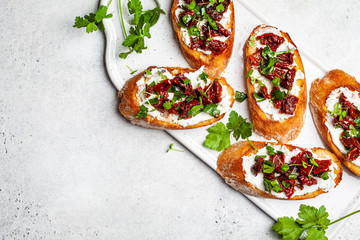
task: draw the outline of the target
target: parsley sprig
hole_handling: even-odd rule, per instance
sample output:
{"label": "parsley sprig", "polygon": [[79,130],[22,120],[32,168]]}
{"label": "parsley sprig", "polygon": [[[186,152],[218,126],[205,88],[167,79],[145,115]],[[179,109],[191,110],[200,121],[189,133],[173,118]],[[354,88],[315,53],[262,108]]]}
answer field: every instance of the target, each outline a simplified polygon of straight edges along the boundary
{"label": "parsley sprig", "polygon": [[185,151],[173,148],[174,144],[170,144],[169,148],[168,148],[167,152],[171,151],[171,150],[180,152],[184,152]]}
{"label": "parsley sprig", "polygon": [[251,145],[254,149],[256,149],[248,138],[252,135],[253,125],[236,112],[232,111],[229,116],[228,123],[225,125],[224,123],[220,122],[206,130],[210,133],[206,137],[204,144],[204,146],[214,150],[221,151],[230,147],[231,144],[230,139],[231,133],[237,141],[241,136],[242,139],[246,139]]}
{"label": "parsley sprig", "polygon": [[235,100],[241,103],[247,99],[247,94],[243,92],[237,91],[235,91]]}
{"label": "parsley sprig", "polygon": [[312,206],[301,204],[299,209],[298,218],[296,220],[292,217],[280,217],[277,223],[274,224],[272,228],[281,235],[282,235],[282,239],[291,240],[296,240],[301,237],[307,240],[326,240],[328,239],[325,235],[329,226],[342,220],[355,214],[360,212],[360,210],[351,213],[343,217],[331,222],[328,218],[329,215],[326,211],[326,207],[322,206],[318,209]]}
{"label": "parsley sprig", "polygon": [[75,28],[81,28],[86,27],[86,33],[90,33],[99,29],[104,32],[105,28],[102,21],[106,18],[110,18],[114,15],[112,14],[107,14],[107,12],[108,8],[112,1],[113,0],[110,0],[110,1],[107,6],[101,5],[96,12],[97,13],[89,13],[89,14],[82,17],[78,16],[75,18],[75,22],[73,26]]}
{"label": "parsley sprig", "polygon": [[128,0],[128,9],[130,14],[135,16],[132,22],[133,26],[131,26],[129,31],[130,35],[128,35],[125,29],[123,16],[123,12],[121,2],[121,0],[119,0],[120,15],[121,17],[122,25],[125,36],[125,39],[122,45],[129,48],[129,52],[119,53],[119,58],[126,59],[128,55],[135,51],[137,53],[142,53],[143,50],[148,49],[145,45],[145,37],[151,38],[150,27],[156,24],[161,14],[166,14],[161,8],[157,7],[149,10],[143,11],[143,7],[140,0]]}
{"label": "parsley sprig", "polygon": [[347,112],[348,111],[344,110],[343,109],[338,102],[334,105],[334,107],[333,111],[328,111],[330,114],[331,115],[334,117],[340,116],[339,117],[340,122],[344,116],[345,117],[347,113]]}

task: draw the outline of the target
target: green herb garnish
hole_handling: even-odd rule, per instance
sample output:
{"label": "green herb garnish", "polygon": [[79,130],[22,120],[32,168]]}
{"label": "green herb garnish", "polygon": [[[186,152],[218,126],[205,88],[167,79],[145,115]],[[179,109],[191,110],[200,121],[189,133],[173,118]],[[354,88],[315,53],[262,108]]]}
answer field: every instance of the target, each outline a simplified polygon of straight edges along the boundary
{"label": "green herb garnish", "polygon": [[138,69],[134,70],[130,67],[127,65],[125,66],[130,70],[131,74],[133,74],[137,72],[139,70],[136,70]]}
{"label": "green herb garnish", "polygon": [[275,87],[279,87],[280,86],[281,78],[280,78],[276,76],[275,76],[272,82]]}
{"label": "green herb garnish", "polygon": [[140,107],[140,112],[138,112],[136,117],[134,118],[146,118],[148,115],[148,108],[146,106],[142,105]]}
{"label": "green herb garnish", "polygon": [[258,95],[258,94],[254,92],[253,95],[257,102],[261,102],[266,100],[266,98]]}
{"label": "green herb garnish", "polygon": [[90,33],[99,29],[102,31],[106,30],[105,29],[103,23],[103,19],[107,18],[111,18],[114,14],[107,14],[107,12],[108,8],[112,1],[113,0],[110,0],[110,1],[107,6],[101,5],[96,12],[97,13],[91,13],[82,17],[78,16],[75,18],[75,22],[73,26],[75,28],[81,28],[86,27],[86,33]]}
{"label": "green herb garnish", "polygon": [[288,164],[283,164],[281,167],[282,171],[287,172],[289,169],[290,168]]}
{"label": "green herb garnish", "polygon": [[201,103],[200,105],[193,106],[188,112],[188,114],[187,112],[188,116],[195,116],[199,114],[201,111],[202,113],[202,111],[204,107]]}
{"label": "green herb garnish", "polygon": [[251,144],[254,149],[256,149],[248,138],[252,135],[252,129],[253,127],[251,123],[247,122],[247,119],[245,119],[240,115],[239,115],[234,111],[232,111],[229,116],[228,123],[225,125],[224,123],[220,122],[206,130],[210,133],[206,137],[204,144],[207,147],[218,151],[222,151],[230,147],[230,135],[232,134],[237,141],[239,138],[245,139]]}
{"label": "green herb garnish", "polygon": [[285,92],[280,91],[282,90],[276,89],[273,94],[274,99],[280,100],[285,99]]}
{"label": "green herb garnish", "polygon": [[256,40],[254,35],[252,35],[249,39],[249,45],[250,47],[255,45],[255,42]]}
{"label": "green herb garnish", "polygon": [[172,150],[180,152],[184,152],[185,151],[173,148],[173,145],[175,144],[170,144],[169,149],[167,151],[168,153],[171,149]]}
{"label": "green herb garnish", "polygon": [[235,91],[235,100],[241,103],[247,99],[247,97],[246,93],[238,91]]}
{"label": "green herb garnish", "polygon": [[266,173],[270,174],[273,173],[274,169],[275,171],[275,165],[271,162],[267,160],[265,162],[264,160],[263,167],[263,172]]}
{"label": "green herb garnish", "polygon": [[206,104],[203,110],[203,112],[205,112],[213,116],[214,117],[218,118],[220,114],[220,110],[216,108],[219,106],[216,104],[208,104],[207,106]]}
{"label": "green herb garnish", "polygon": [[296,240],[303,236],[308,240],[325,240],[329,239],[325,236],[327,230],[329,226],[342,220],[355,214],[360,212],[360,210],[351,213],[337,220],[331,222],[328,218],[329,215],[326,211],[326,207],[322,206],[318,209],[312,206],[301,204],[299,210],[298,217],[296,220],[292,217],[280,217],[277,223],[274,224],[272,228],[279,234],[282,235],[282,239],[287,240]]}
{"label": "green herb garnish", "polygon": [[275,155],[276,153],[275,154],[275,149],[269,144],[266,145],[267,154],[271,156],[271,155]]}
{"label": "green herb garnish", "polygon": [[125,35],[125,39],[122,45],[131,49],[127,52],[121,53],[120,52],[119,57],[123,59],[126,59],[128,55],[135,51],[137,53],[142,53],[143,50],[148,49],[145,45],[145,37],[151,38],[150,29],[154,24],[156,24],[161,14],[166,14],[161,8],[157,7],[153,9],[149,10],[143,11],[143,7],[140,0],[128,0],[128,9],[130,14],[135,16],[129,31],[130,35],[128,35],[125,29],[123,16],[122,11],[122,5],[120,0],[119,1],[119,5],[122,24],[123,30]]}

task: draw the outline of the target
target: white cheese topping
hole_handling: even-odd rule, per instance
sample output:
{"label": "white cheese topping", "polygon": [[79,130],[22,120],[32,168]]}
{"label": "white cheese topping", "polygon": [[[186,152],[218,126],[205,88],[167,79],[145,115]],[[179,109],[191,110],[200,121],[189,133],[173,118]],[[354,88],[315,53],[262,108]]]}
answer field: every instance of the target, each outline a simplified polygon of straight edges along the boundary
{"label": "white cheese topping", "polygon": [[[158,119],[158,120],[167,121],[178,124],[185,127],[191,125],[214,118],[214,117],[207,113],[202,112],[195,116],[191,118],[187,119],[178,119],[179,115],[173,114],[161,113],[151,105],[148,101],[157,95],[153,94],[147,97],[143,92],[145,88],[146,84],[150,84],[153,82],[158,83],[162,80],[160,75],[165,75],[169,79],[173,79],[174,77],[169,71],[163,68],[152,68],[151,73],[148,77],[146,73],[137,83],[138,88],[137,97],[139,106],[143,105],[148,108],[148,115],[152,116]],[[231,101],[231,97],[226,86],[222,84],[222,90],[221,101],[218,105],[217,109],[220,110],[220,115],[226,112],[230,109]],[[204,67],[202,67],[194,72],[185,73],[184,76],[189,79],[193,89],[200,87],[205,87],[206,83],[202,80],[198,80],[199,75],[204,71]],[[169,99],[173,98],[173,93],[169,93]]]}
{"label": "white cheese topping", "polygon": [[[224,28],[230,31],[232,30],[229,26],[229,25],[231,21],[231,11],[228,6],[228,8],[224,14],[219,22]],[[188,29],[184,28],[181,28],[182,36],[182,40],[186,45],[190,47],[191,45],[190,35]],[[180,8],[183,5],[187,5],[184,0],[180,0],[178,5],[179,9],[176,9],[175,14],[179,22],[182,19],[179,19],[179,16],[184,10]],[[197,23],[197,27],[201,30],[203,25],[207,24],[208,20],[207,19],[203,19],[203,20]],[[222,42],[224,42],[230,37],[221,36],[217,36],[212,38],[215,40],[218,40]],[[204,54],[210,55],[213,51],[206,51],[202,49],[199,48],[195,50],[205,53]]]}
{"label": "white cheese topping", "polygon": [[[345,87],[339,87],[331,92],[328,97],[326,101],[326,106],[328,111],[332,111],[334,110],[334,108],[335,104],[339,102],[339,98],[341,94],[342,93],[346,96],[347,100],[352,103],[357,107],[360,109],[360,101],[359,92],[355,91],[353,91]],[[333,142],[340,151],[341,152],[346,155],[348,151],[346,150],[344,145],[343,144],[340,140],[341,134],[343,133],[343,129],[341,128],[335,128],[334,124],[333,123],[333,119],[334,119],[329,112],[327,112],[326,116],[326,120],[325,124],[331,136]],[[358,166],[360,166],[360,158],[359,156],[356,160],[352,161],[352,163]]]}
{"label": "white cheese topping", "polygon": [[[264,174],[260,172],[256,176],[252,173],[251,169],[255,162],[255,155],[267,155],[267,151],[266,146],[254,154],[249,156],[245,156],[241,159],[243,159],[243,168],[245,172],[245,180],[262,191],[266,191],[264,183]],[[318,177],[313,177],[317,180],[317,184],[309,186],[305,185],[303,190],[298,189],[300,188],[295,187],[295,191],[293,195],[294,196],[302,195],[316,191],[319,188],[325,192],[329,192],[331,190],[335,187],[335,180],[337,176],[333,171],[339,167],[332,162],[329,168],[330,172],[328,172],[329,180],[324,180]],[[302,150],[297,148],[291,151],[285,146],[274,145],[276,146],[272,146],[276,151],[280,151],[284,153],[285,158],[284,162],[288,164],[291,163],[291,158],[299,154]],[[284,192],[277,193],[272,190],[271,194],[279,198],[288,199]],[[308,151],[312,152],[314,158],[320,160],[328,160],[331,158],[320,158],[310,150],[306,149]],[[265,159],[268,160],[268,157]]]}
{"label": "white cheese topping", "polygon": [[[269,119],[276,121],[281,121],[290,118],[294,116],[294,114],[286,114],[280,113],[280,109],[276,109],[274,105],[269,98],[265,100],[257,103],[260,108],[266,115]],[[298,80],[300,79],[304,79],[305,75],[299,68],[296,72],[292,89],[289,94],[293,95],[299,98],[299,94],[301,89]],[[259,80],[266,85],[267,89],[270,94],[273,88],[273,84],[271,80],[260,74],[260,73],[257,69],[257,67],[253,67],[253,73],[251,76]],[[282,36],[280,32],[277,28],[268,26],[264,28],[262,27],[255,31],[255,38],[262,35],[266,33],[272,33],[279,36]],[[285,42],[281,44],[276,51],[278,52],[283,51],[295,50],[297,48],[292,44],[285,38]],[[254,45],[255,49],[265,48],[267,46],[261,44],[260,41],[256,40]],[[257,82],[254,86],[257,93],[261,86],[261,85]],[[280,86],[280,90],[284,92],[288,91]],[[294,58],[294,63],[290,67],[296,66]]]}

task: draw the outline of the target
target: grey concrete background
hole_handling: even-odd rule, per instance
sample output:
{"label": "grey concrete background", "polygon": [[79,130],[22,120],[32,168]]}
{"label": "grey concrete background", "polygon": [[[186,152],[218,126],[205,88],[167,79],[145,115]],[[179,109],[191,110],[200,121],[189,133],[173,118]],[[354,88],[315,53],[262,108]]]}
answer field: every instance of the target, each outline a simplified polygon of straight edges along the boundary
{"label": "grey concrete background", "polygon": [[[219,176],[188,151],[166,153],[169,144],[173,142],[178,149],[183,147],[164,132],[144,129],[129,124],[117,111],[117,93],[109,81],[104,65],[104,35],[98,32],[88,35],[84,31],[72,28],[74,17],[94,11],[99,1],[73,0],[2,0],[0,19],[0,236],[4,239],[279,239],[271,229],[274,221],[241,195],[225,185]],[[333,68],[340,68],[360,79],[359,53],[360,49],[360,2],[355,0],[341,1],[332,0],[304,1],[284,0],[252,0],[252,4],[276,24],[281,22],[288,29],[293,29],[292,36],[298,43],[324,63]],[[360,239],[359,215],[348,220],[335,239]]]}

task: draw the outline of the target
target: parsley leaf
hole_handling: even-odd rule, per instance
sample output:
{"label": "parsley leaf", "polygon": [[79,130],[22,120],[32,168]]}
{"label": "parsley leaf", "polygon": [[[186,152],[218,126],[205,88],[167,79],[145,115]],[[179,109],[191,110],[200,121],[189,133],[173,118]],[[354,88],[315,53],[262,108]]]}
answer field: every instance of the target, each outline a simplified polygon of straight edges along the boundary
{"label": "parsley leaf", "polygon": [[269,173],[267,174],[273,173],[273,172],[275,169],[275,165],[271,162],[269,160],[265,160],[263,164],[263,172],[265,173]]}
{"label": "parsley leaf", "polygon": [[202,111],[204,107],[201,103],[200,105],[193,106],[188,112],[188,114],[187,112],[188,116],[195,116],[199,114],[201,111],[202,113]]}
{"label": "parsley leaf", "polygon": [[291,240],[296,240],[300,238],[300,236],[306,235],[306,240],[326,240],[328,239],[325,235],[327,228],[331,225],[355,214],[360,212],[360,210],[355,211],[347,215],[332,222],[328,218],[329,215],[326,211],[326,207],[322,206],[318,209],[312,206],[301,204],[300,209],[298,215],[299,218],[295,220],[293,217],[280,217],[277,223],[274,224],[272,228],[281,235],[282,235],[282,239]]}
{"label": "parsley leaf", "polygon": [[167,101],[166,102],[165,101],[163,105],[164,109],[166,109],[168,110],[172,108],[172,103]]}
{"label": "parsley leaf", "polygon": [[249,77],[253,74],[254,70],[252,69],[250,69],[246,75],[246,77]]}
{"label": "parsley leaf", "polygon": [[216,104],[207,104],[206,106],[205,104],[205,108],[204,106],[203,112],[205,112],[213,116],[214,117],[218,118],[220,114],[220,110],[216,108],[219,106]]}
{"label": "parsley leaf", "polygon": [[241,103],[247,99],[247,97],[246,93],[238,91],[236,91],[235,94],[235,100]]}
{"label": "parsley leaf", "polygon": [[140,111],[138,112],[136,117],[134,118],[146,118],[148,115],[148,108],[146,106],[142,105],[140,107]]}
{"label": "parsley leaf", "polygon": [[278,193],[279,192],[283,190],[279,185],[277,180],[274,180],[272,181],[266,178],[264,178],[264,182],[265,188],[270,194],[272,189],[273,190]]}
{"label": "parsley leaf", "polygon": [[211,127],[207,131],[209,132],[203,145],[213,150],[221,151],[230,147],[230,137],[232,132],[233,137],[237,140],[241,137],[242,139],[246,139],[251,145],[255,149],[256,149],[248,138],[252,135],[253,125],[250,123],[240,115],[239,115],[234,111],[232,111],[229,116],[228,122],[226,125],[221,122]]}
{"label": "parsley leaf", "polygon": [[257,102],[262,102],[266,100],[266,98],[261,96],[254,92],[253,95]]}
{"label": "parsley leaf", "polygon": [[255,45],[255,42],[256,40],[254,35],[252,35],[249,39],[249,45],[250,47]]}
{"label": "parsley leaf", "polygon": [[277,223],[274,224],[272,228],[277,232],[282,235],[283,235],[283,239],[294,240],[295,240],[299,239],[303,231],[304,231],[300,224],[296,223],[293,217],[282,217],[280,218],[279,218]]}
{"label": "parsley leaf", "polygon": [[149,10],[143,11],[143,7],[140,0],[128,0],[128,10],[131,15],[135,15],[133,21],[129,31],[130,35],[127,35],[124,25],[124,21],[122,12],[122,8],[121,3],[119,6],[122,25],[125,36],[125,39],[122,45],[129,48],[129,52],[120,53],[119,57],[123,59],[127,58],[128,55],[135,51],[137,53],[142,53],[143,50],[148,49],[145,45],[145,37],[151,38],[150,27],[156,24],[161,14],[166,14],[161,8],[157,7],[153,9]]}
{"label": "parsley leaf", "polygon": [[339,116],[339,121],[341,121],[343,117],[345,117],[347,112],[345,111],[347,110],[342,110],[342,109],[338,102],[334,105],[334,107],[333,111],[327,111],[334,117]]}
{"label": "parsley leaf", "polygon": [[220,13],[224,11],[225,9],[223,5],[224,4],[219,4],[216,8],[216,10]]}
{"label": "parsley leaf", "polygon": [[198,79],[196,80],[202,80],[206,83],[204,84],[207,84],[207,80],[209,76],[207,73],[203,72],[198,76]]}
{"label": "parsley leaf", "polygon": [[231,133],[222,122],[220,122],[208,129],[206,130],[210,133],[206,136],[206,139],[204,143],[204,146],[214,150],[221,151],[225,149],[230,147],[230,133]]}
{"label": "parsley leaf", "polygon": [[320,177],[324,180],[328,180],[329,178],[329,177],[327,172],[323,172]]}
{"label": "parsley leaf", "polygon": [[273,94],[274,99],[280,100],[285,99],[285,92],[283,92],[279,89],[276,89]]}
{"label": "parsley leaf", "polygon": [[296,222],[302,225],[303,228],[307,228],[312,227],[317,225],[326,230],[327,229],[330,222],[328,218],[329,214],[326,211],[326,207],[322,206],[318,209],[312,206],[308,206],[303,204],[300,206],[300,210],[298,215],[300,219],[297,219]]}
{"label": "parsley leaf", "polygon": [[276,76],[275,76],[272,82],[275,87],[279,87],[280,86],[281,78],[280,78]]}
{"label": "parsley leaf", "polygon": [[289,169],[289,165],[287,164],[282,164],[281,169],[282,171],[287,172]]}
{"label": "parsley leaf", "polygon": [[101,5],[96,12],[97,13],[89,13],[89,14],[82,17],[78,16],[75,18],[75,22],[73,26],[75,28],[86,28],[86,33],[90,33],[99,29],[102,31],[106,30],[105,29],[102,21],[106,18],[110,18],[114,15],[110,14],[107,14],[107,12],[108,8],[112,1],[113,0],[110,0],[109,4],[107,6]]}
{"label": "parsley leaf", "polygon": [[229,130],[233,132],[233,136],[237,141],[240,137],[243,139],[245,139],[251,136],[252,134],[252,128],[253,128],[252,124],[248,122],[240,115],[234,111],[232,111],[229,116],[229,121],[226,126]]}
{"label": "parsley leaf", "polygon": [[267,154],[271,156],[271,155],[275,155],[275,149],[269,144],[266,145]]}

